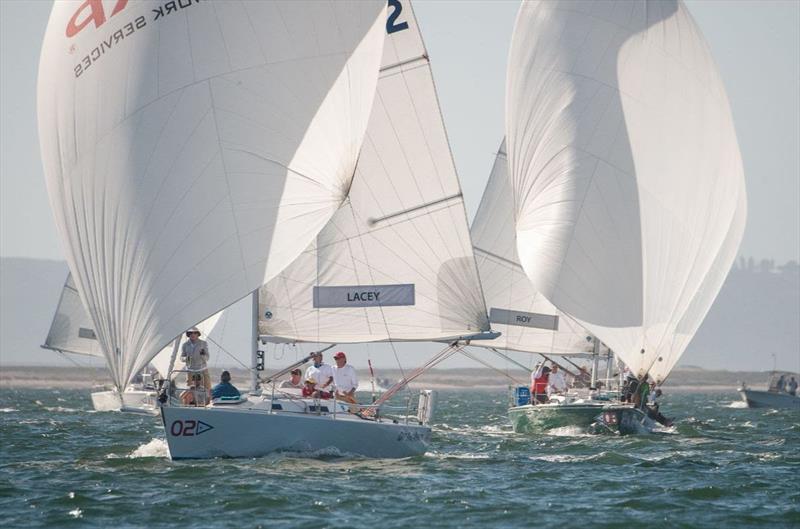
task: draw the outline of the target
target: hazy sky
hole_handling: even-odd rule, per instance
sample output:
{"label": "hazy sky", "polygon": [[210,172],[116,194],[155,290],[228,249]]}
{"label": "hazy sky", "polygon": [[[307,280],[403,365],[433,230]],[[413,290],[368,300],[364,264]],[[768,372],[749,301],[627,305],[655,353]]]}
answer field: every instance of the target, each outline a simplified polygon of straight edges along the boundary
{"label": "hazy sky", "polygon": [[[772,258],[782,262],[800,257],[800,1],[691,0],[686,2],[710,45],[729,93],[748,183],[749,217],[741,254]],[[471,218],[477,208],[497,147],[503,135],[504,85],[507,53],[518,1],[484,1],[416,0],[415,9],[431,59],[447,128]],[[36,126],[36,78],[40,48],[51,4],[50,0],[0,0],[0,255],[63,259],[49,206],[42,171]],[[431,344],[398,344],[390,354],[386,345],[369,345],[347,348],[357,355],[383,350],[377,363],[395,367],[395,353],[406,367],[426,358],[438,346]],[[283,365],[298,353],[282,350],[269,353],[270,364]],[[246,359],[247,342],[232,347],[240,358]],[[247,302],[236,308],[242,321],[247,321]],[[471,365],[463,359],[449,361],[448,365]]]}
{"label": "hazy sky", "polygon": [[[779,262],[800,258],[800,2],[795,0],[777,1],[692,1],[686,2],[708,40],[721,72],[730,98],[747,178],[749,209],[748,224],[741,250],[741,254],[774,258]],[[471,218],[477,208],[503,129],[505,63],[518,1],[481,1],[421,0],[414,5],[431,59],[447,128]],[[36,126],[36,77],[40,48],[51,4],[50,0],[0,0],[0,44],[0,255],[64,259],[55,231],[43,179]]]}

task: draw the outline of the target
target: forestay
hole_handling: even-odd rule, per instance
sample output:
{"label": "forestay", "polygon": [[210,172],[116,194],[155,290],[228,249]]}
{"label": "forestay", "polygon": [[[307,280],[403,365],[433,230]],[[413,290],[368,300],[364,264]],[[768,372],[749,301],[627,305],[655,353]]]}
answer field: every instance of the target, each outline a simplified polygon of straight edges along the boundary
{"label": "forestay", "polygon": [[409,2],[390,2],[380,79],[366,136],[348,200],[300,257],[260,291],[260,333],[300,341],[349,343],[385,340],[430,340],[454,338],[487,330],[488,324],[471,245],[463,200],[437,99],[428,57]]}
{"label": "forestay", "polygon": [[746,213],[743,170],[727,97],[707,45],[683,3],[672,1],[617,1],[601,2],[548,1],[523,3],[513,35],[508,68],[506,114],[509,163],[520,261],[536,289],[613,349],[640,377],[649,371],[661,382],[679,358],[710,307],[731,264],[742,235]]}
{"label": "forestay", "polygon": [[109,365],[115,384],[120,388],[164,346],[189,327],[257,289],[298,256],[341,204],[350,185],[375,92],[386,17],[385,3],[379,0],[271,2],[189,0],[178,2],[109,0],[55,3],[42,47],[38,88],[39,130],[48,191],[69,266]]}
{"label": "forestay", "polygon": [[498,152],[485,190],[471,228],[471,234],[483,291],[492,329],[500,332],[501,336],[489,342],[475,342],[475,345],[533,353],[560,354],[592,351],[591,337],[589,333],[557,309],[540,293],[535,290],[520,264],[517,252],[513,197],[507,170],[507,159],[504,140]]}

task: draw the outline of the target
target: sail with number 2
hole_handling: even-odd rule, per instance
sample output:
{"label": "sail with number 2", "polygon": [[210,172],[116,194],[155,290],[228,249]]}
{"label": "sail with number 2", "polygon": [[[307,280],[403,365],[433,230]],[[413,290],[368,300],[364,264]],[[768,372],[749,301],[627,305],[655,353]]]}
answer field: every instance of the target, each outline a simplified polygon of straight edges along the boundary
{"label": "sail with number 2", "polygon": [[198,1],[172,2],[113,0],[56,3],[52,10],[41,54],[38,85],[38,117],[43,161],[51,204],[70,270],[118,389],[123,387],[157,352],[188,328],[256,290],[296,258],[339,207],[349,189],[372,105],[382,50],[386,8],[383,1]]}
{"label": "sail with number 2", "polygon": [[409,2],[391,2],[377,92],[363,146],[347,201],[312,243],[290,266],[260,290],[260,333],[295,341],[336,343],[451,340],[488,331],[488,322],[470,238],[462,194],[437,98],[430,62]]}
{"label": "sail with number 2", "polygon": [[606,2],[532,1],[522,4],[513,34],[508,67],[506,109],[509,173],[520,263],[537,291],[610,347],[641,378],[648,373],[661,383],[685,350],[722,285],[741,240],[746,216],[745,186],[741,159],[727,96],[705,40],[682,1],[619,0]]}

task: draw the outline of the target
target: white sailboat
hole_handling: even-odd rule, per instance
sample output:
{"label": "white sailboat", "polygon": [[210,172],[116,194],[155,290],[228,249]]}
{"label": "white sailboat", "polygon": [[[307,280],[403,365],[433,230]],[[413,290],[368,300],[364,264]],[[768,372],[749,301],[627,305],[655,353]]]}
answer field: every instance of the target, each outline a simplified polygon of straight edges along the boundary
{"label": "white sailboat", "polygon": [[[83,355],[101,359],[105,358],[98,342],[91,319],[83,306],[70,274],[68,274],[49,331],[42,348],[55,351],[67,355]],[[121,392],[115,387],[100,387],[92,391],[90,395],[93,407],[97,411],[122,411],[134,413],[158,414],[157,397],[158,380],[167,378],[174,362],[174,344],[169,344],[154,357],[148,366],[131,381]],[[197,325],[203,335],[210,334],[222,313],[218,313]],[[180,337],[179,346],[185,341],[186,337]]]}
{"label": "white sailboat", "polygon": [[[503,140],[497,153],[487,185],[471,228],[471,234],[492,329],[501,332],[501,336],[491,342],[475,342],[477,346],[486,346],[510,360],[501,350],[546,355],[551,358],[569,355],[589,356],[600,344],[591,334],[556,308],[540,293],[535,290],[520,264],[517,250],[513,193],[508,173],[507,157]],[[555,428],[568,427],[589,427],[602,408],[609,403],[607,394],[597,392],[599,350],[593,359],[589,391],[571,392],[540,403],[529,392],[527,383],[518,392],[508,412],[511,423],[516,432],[539,433]],[[565,364],[563,357],[558,363]]]}
{"label": "white sailboat", "polygon": [[506,132],[518,251],[521,264],[535,288],[559,309],[606,344],[643,380],[648,375],[661,385],[683,353],[714,300],[734,258],[744,229],[746,210],[744,175],[731,114],[725,90],[705,41],[682,1],[640,1],[589,3],[557,1],[523,3],[516,21],[509,58],[506,100]]}
{"label": "white sailboat", "polygon": [[[409,2],[392,2],[397,11],[390,13],[376,97],[353,182],[345,202],[308,248],[293,263],[260,290],[258,316],[259,333],[264,341],[328,343],[439,341],[449,344],[424,367],[428,368],[459,350],[468,340],[491,337],[470,238],[462,195],[439,107],[428,56]],[[303,400],[273,387],[263,387],[264,395],[236,405],[201,408],[163,407],[163,411],[171,457],[252,456],[275,450],[330,450],[372,457],[406,457],[425,453],[430,439],[431,393],[423,393],[417,417],[394,418],[385,414],[385,402],[423,369],[419,369],[385,393],[360,416],[342,411],[340,402]],[[183,434],[186,424],[204,424],[202,437]]]}
{"label": "white sailboat", "polygon": [[158,1],[101,3],[55,3],[41,50],[38,86],[38,113],[41,148],[49,196],[73,280],[119,393],[164,348],[190,327],[253,292],[293,261],[329,220],[348,193],[363,140],[375,92],[386,24],[386,5],[381,1],[187,2],[165,13]]}

